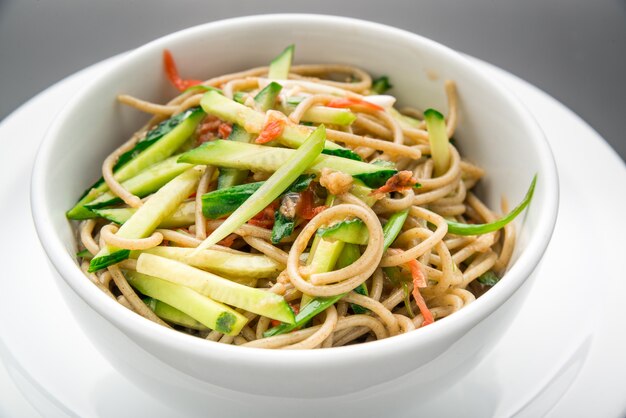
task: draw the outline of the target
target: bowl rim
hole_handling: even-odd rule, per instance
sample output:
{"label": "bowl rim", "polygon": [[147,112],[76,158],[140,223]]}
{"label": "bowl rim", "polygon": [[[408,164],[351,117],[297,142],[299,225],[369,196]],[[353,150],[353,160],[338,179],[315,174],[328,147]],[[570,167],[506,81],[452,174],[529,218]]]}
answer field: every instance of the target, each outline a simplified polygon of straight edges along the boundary
{"label": "bowl rim", "polygon": [[234,356],[240,364],[256,364],[267,361],[275,367],[291,367],[295,364],[317,364],[321,361],[328,365],[350,362],[371,361],[372,357],[387,356],[419,348],[463,330],[468,331],[506,302],[534,271],[542,257],[554,230],[558,208],[558,177],[555,161],[547,139],[532,115],[516,97],[498,82],[483,75],[468,58],[440,43],[411,32],[383,24],[354,18],[315,14],[285,13],[246,16],[214,21],[187,28],[153,40],[119,57],[116,67],[94,80],[94,84],[125,68],[131,63],[179,38],[192,38],[207,30],[226,30],[244,25],[281,21],[302,21],[358,26],[392,37],[397,37],[431,50],[461,65],[495,90],[515,112],[524,116],[533,146],[540,149],[538,162],[542,172],[539,179],[544,185],[534,193],[544,191],[544,204],[541,208],[536,230],[545,232],[530,237],[526,248],[498,284],[481,296],[480,300],[465,307],[460,311],[416,332],[411,332],[365,344],[357,344],[325,350],[273,350],[208,343],[202,339],[163,327],[124,308],[104,294],[85,277],[73,258],[65,251],[63,241],[55,232],[45,200],[45,180],[48,168],[52,163],[48,157],[64,121],[76,111],[76,107],[89,92],[88,87],[81,90],[68,102],[57,116],[41,142],[33,167],[31,186],[31,209],[37,234],[52,265],[67,284],[93,309],[123,332],[128,328],[142,337],[181,352],[192,351],[203,356],[232,360]]}

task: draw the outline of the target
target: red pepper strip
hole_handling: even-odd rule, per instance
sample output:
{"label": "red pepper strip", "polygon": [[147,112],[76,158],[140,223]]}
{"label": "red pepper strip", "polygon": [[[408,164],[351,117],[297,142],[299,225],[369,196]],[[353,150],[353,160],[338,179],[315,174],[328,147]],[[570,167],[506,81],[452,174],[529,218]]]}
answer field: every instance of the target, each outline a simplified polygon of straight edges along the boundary
{"label": "red pepper strip", "polygon": [[218,128],[218,133],[221,138],[226,139],[230,134],[232,130],[232,126],[226,123],[221,123]]}
{"label": "red pepper strip", "polygon": [[[295,303],[290,303],[290,305],[294,313],[294,315],[297,315],[299,312],[299,303],[293,304]],[[280,325],[282,322],[278,320],[273,319],[270,322],[271,327],[275,327]]]}
{"label": "red pepper strip", "polygon": [[382,107],[373,103],[364,100],[353,98],[338,98],[329,101],[326,104],[327,107],[338,108],[349,108],[355,106],[360,106],[372,110],[385,111]]}
{"label": "red pepper strip", "polygon": [[426,279],[417,261],[418,260],[412,260],[406,263],[410,269],[413,280],[413,287],[412,294],[421,313],[424,319],[422,326],[425,326],[433,323],[434,319],[432,314],[428,307],[419,290],[420,287],[427,287]]}
{"label": "red pepper strip", "polygon": [[165,71],[167,75],[168,79],[172,85],[180,91],[184,91],[188,88],[202,83],[202,80],[196,80],[192,79],[184,80],[179,76],[177,68],[172,55],[170,51],[164,48],[163,55],[163,62]]}
{"label": "red pepper strip", "polygon": [[412,177],[413,173],[407,170],[405,171],[401,171],[394,175],[389,178],[383,186],[370,192],[370,195],[382,195],[387,193],[403,191],[410,189],[416,184],[417,184],[417,180]]}
{"label": "red pepper strip", "polygon": [[270,119],[258,136],[255,141],[258,144],[264,144],[269,142],[273,140],[281,134],[283,130],[285,124],[284,120],[280,119],[274,119],[270,118]]}

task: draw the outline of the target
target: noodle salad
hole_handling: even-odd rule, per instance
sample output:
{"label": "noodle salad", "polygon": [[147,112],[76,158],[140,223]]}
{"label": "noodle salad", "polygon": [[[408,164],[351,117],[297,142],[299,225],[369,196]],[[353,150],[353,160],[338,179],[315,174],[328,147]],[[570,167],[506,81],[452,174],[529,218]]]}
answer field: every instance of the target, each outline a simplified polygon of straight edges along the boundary
{"label": "noodle salad", "polygon": [[86,277],[111,298],[150,321],[208,340],[250,347],[300,349],[327,348],[382,339],[424,327],[465,307],[499,281],[509,264],[515,243],[513,220],[531,202],[536,176],[520,204],[511,210],[503,198],[499,215],[490,209],[471,191],[485,174],[481,168],[461,158],[453,138],[457,122],[457,95],[454,81],[443,83],[448,103],[447,117],[435,109],[396,108],[396,98],[386,93],[393,87],[387,77],[373,79],[366,71],[347,65],[293,65],[294,47],[289,46],[267,66],[204,80],[181,79],[170,51],[163,51],[164,74],[180,93],[166,105],[153,103],[128,95],[118,95],[119,102],[153,115],[151,120],[103,161],[101,177],[66,214],[74,222],[81,249],[76,255]]}

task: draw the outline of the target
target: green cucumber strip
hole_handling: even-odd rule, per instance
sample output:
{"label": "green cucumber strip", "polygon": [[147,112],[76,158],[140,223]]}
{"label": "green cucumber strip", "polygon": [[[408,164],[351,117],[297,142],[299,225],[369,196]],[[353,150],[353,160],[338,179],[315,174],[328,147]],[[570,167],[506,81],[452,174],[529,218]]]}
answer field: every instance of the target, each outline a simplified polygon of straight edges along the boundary
{"label": "green cucumber strip", "polygon": [[224,94],[222,90],[212,86],[210,86],[199,84],[200,85],[195,85],[188,88],[184,90],[181,94],[187,93],[190,92],[197,92],[201,90],[206,92],[207,91],[214,91],[220,94]]}
{"label": "green cucumber strip", "polygon": [[361,245],[366,245],[369,238],[369,234],[367,228],[365,228],[362,220],[358,218],[352,218],[354,219],[349,219],[338,222],[328,227],[318,229],[316,233],[324,238],[331,239],[340,240],[347,243]]}
{"label": "green cucumber strip", "polygon": [[301,119],[303,121],[317,123],[330,124],[344,126],[349,126],[356,120],[357,116],[348,109],[344,109],[321,106],[313,106],[304,113]]}
{"label": "green cucumber strip", "polygon": [[358,179],[362,181],[366,185],[371,188],[378,188],[383,186],[389,178],[396,174],[397,174],[397,170],[381,169],[375,172],[369,173],[353,174],[353,177]]}
{"label": "green cucumber strip", "polygon": [[[279,83],[272,82],[263,89],[255,96],[254,100],[262,112],[273,108],[275,104],[278,95],[283,88]],[[219,171],[217,189],[221,189],[243,183],[248,176],[249,170],[240,170],[224,168]],[[252,135],[247,133],[240,125],[233,124],[231,133],[227,140],[249,143],[252,139]]]}
{"label": "green cucumber strip", "polygon": [[159,317],[167,322],[193,329],[200,330],[207,330],[207,327],[183,312],[167,304],[151,297],[143,298],[143,302]]}
{"label": "green cucumber strip", "polygon": [[[266,182],[262,182],[248,183],[217,190],[207,193],[202,196],[203,212],[204,216],[211,219],[218,219],[232,213],[260,188]],[[310,175],[301,175],[288,187],[287,192],[299,192],[307,188],[315,176]]]}
{"label": "green cucumber strip", "polygon": [[194,248],[159,246],[147,250],[139,251],[132,251],[130,257],[137,258],[140,254],[145,253],[167,258],[181,262],[228,278],[233,277],[242,277],[254,279],[264,278],[269,279],[275,279],[283,268],[275,261],[264,255],[230,253],[230,252],[207,249],[196,253]]}
{"label": "green cucumber strip", "polygon": [[[249,172],[248,170],[240,170],[229,168],[220,168],[218,177],[217,190],[230,187],[243,183],[248,176]],[[240,125],[234,124],[233,123],[231,132],[228,139],[233,141],[247,143],[251,142],[252,136],[245,131]]]}
{"label": "green cucumber strip", "polygon": [[277,98],[279,94],[282,89],[282,85],[276,82],[272,82],[256,94],[254,98],[255,103],[256,103],[260,110],[265,112],[269,110],[274,108]]}
{"label": "green cucumber strip", "polygon": [[[324,125],[320,125],[297,150],[288,150],[292,153],[274,173],[247,201],[234,212],[198,246],[199,250],[207,248],[223,239],[266,207],[281,194],[311,165],[320,154],[323,148],[326,135]],[[251,144],[246,144],[229,141],[221,141],[221,143],[244,147],[255,146]],[[235,154],[231,154],[230,158],[240,158]],[[259,148],[274,148],[261,146]]]}
{"label": "green cucumber strip", "polygon": [[142,253],[137,260],[137,272],[157,277],[191,289],[214,300],[274,319],[289,323],[294,323],[294,315],[288,303],[281,296],[265,290],[245,286],[180,262],[166,258],[146,253]]}
{"label": "green cucumber strip", "polygon": [[323,238],[318,243],[312,256],[312,259],[309,265],[310,267],[310,273],[313,274],[328,272],[333,270],[342,251],[345,245],[344,241],[327,239]]}
{"label": "green cucumber strip", "polygon": [[371,88],[370,87],[371,94],[382,94],[384,93],[393,87],[390,83],[388,77],[386,76],[382,76],[378,78],[374,80],[373,80]]}
{"label": "green cucumber strip", "polygon": [[248,183],[220,189],[202,195],[202,209],[205,217],[211,219],[218,219],[232,213],[261,187],[264,182],[256,182],[254,183]]}
{"label": "green cucumber strip", "polygon": [[263,337],[269,337],[286,333],[301,327],[310,321],[314,317],[325,310],[330,306],[334,304],[342,298],[346,294],[340,294],[335,296],[325,297],[316,297],[303,307],[295,317],[295,321],[293,324],[283,323],[269,329],[263,333]]}
{"label": "green cucumber strip", "polygon": [[424,117],[426,122],[430,145],[431,157],[434,163],[434,176],[437,177],[443,175],[448,169],[450,165],[450,159],[449,142],[447,134],[444,115],[433,109],[427,109],[424,113]]}
{"label": "green cucumber strip", "polygon": [[390,111],[391,114],[400,124],[409,128],[420,128],[421,124],[421,121],[412,117],[402,114],[397,110],[395,108],[391,108]]}
{"label": "green cucumber strip", "polygon": [[[220,167],[227,167],[241,169],[249,169],[256,171],[274,172],[280,169],[298,150],[266,146],[254,144],[247,144],[222,140],[217,140],[206,143],[195,149],[182,154],[178,161],[196,164],[208,164]],[[349,174],[360,180],[368,187],[375,188],[383,186],[388,178],[397,173],[397,171],[359,161],[323,154],[317,157],[306,171],[319,176],[323,168],[328,168]]]}
{"label": "green cucumber strip", "polygon": [[155,277],[128,270],[125,275],[129,283],[142,294],[156,299],[165,303],[188,315],[209,328],[225,334],[234,336],[240,333],[241,329],[247,322],[247,318],[238,312],[223,304],[215,301],[189,288]]}
{"label": "green cucumber strip", "polygon": [[384,250],[387,250],[395,240],[399,234],[408,216],[409,208],[407,208],[399,212],[394,213],[389,219],[387,223],[383,226],[384,246]]}
{"label": "green cucumber strip", "polygon": [[246,99],[247,93],[239,91],[238,91],[233,94],[233,100],[238,103],[243,104],[245,104],[244,103]]}
{"label": "green cucumber strip", "polygon": [[[156,191],[161,187],[186,170],[192,167],[192,164],[180,163],[177,162],[178,156],[174,156],[153,165],[142,171],[135,176],[121,183],[124,188],[133,194],[140,197],[144,197]],[[109,191],[104,193],[91,202],[84,206],[91,210],[123,203],[122,199]]]}
{"label": "green cucumber strip", "polygon": [[493,286],[498,283],[499,279],[497,275],[491,270],[489,270],[476,279],[481,283],[487,286]]}
{"label": "green cucumber strip", "polygon": [[[177,209],[163,220],[161,222],[158,227],[161,228],[176,228],[189,226],[195,223],[195,201],[187,201],[179,205]],[[94,209],[93,212],[97,215],[119,225],[124,223],[138,210],[134,208],[111,208],[109,209]]]}
{"label": "green cucumber strip", "polygon": [[[320,240],[314,241],[307,263],[309,265],[311,274],[322,273],[332,271],[335,267],[337,261],[345,246],[345,242],[338,240],[323,238],[318,239]],[[310,295],[303,294],[301,301],[301,308],[308,305],[308,303],[313,299]]]}
{"label": "green cucumber strip", "polygon": [[[339,257],[336,264],[336,269],[340,269],[348,266],[355,262],[361,255],[361,253],[358,245],[352,244],[347,243],[344,248]],[[369,312],[369,310],[358,305],[353,303],[349,304],[355,314],[365,314]],[[362,283],[354,289],[355,292],[363,295],[368,296],[368,292],[366,284]]]}
{"label": "green cucumber strip", "polygon": [[466,224],[448,220],[446,221],[448,225],[448,233],[451,234],[466,236],[471,235],[479,235],[496,231],[502,228],[515,219],[531,202],[534,192],[537,179],[537,175],[535,174],[527,192],[521,203],[505,216],[493,222],[484,224]]}
{"label": "green cucumber strip", "polygon": [[[249,133],[254,134],[258,134],[263,130],[265,123],[265,113],[250,108],[227,98],[215,92],[208,92],[203,97],[201,101],[202,108],[208,113],[216,116],[225,121],[240,125]],[[308,128],[304,126],[292,124],[288,124],[284,128],[278,140],[282,144],[291,148],[298,148],[308,138],[312,131]],[[348,149],[344,148],[333,142],[327,140],[323,147],[328,150],[341,150],[345,153],[355,154],[353,159],[360,160],[360,157]]]}
{"label": "green cucumber strip", "polygon": [[377,200],[371,193],[373,191],[372,188],[366,186],[361,180],[355,179],[351,188],[349,192],[361,200],[366,204],[371,207],[375,204]]}
{"label": "green cucumber strip", "polygon": [[[139,142],[133,149],[122,155],[115,167],[114,177],[118,182],[122,182],[134,176],[144,169],[172,155],[192,134],[205,115],[201,108],[194,107],[158,125],[147,134],[145,139]],[[74,207],[67,212],[66,216],[70,219],[80,220],[94,217],[93,212],[83,206],[94,200],[103,193],[108,191],[108,187],[101,178],[91,187],[87,190]],[[125,164],[119,165],[124,155]]]}
{"label": "green cucumber strip", "polygon": [[285,102],[288,107],[295,107],[301,103],[302,101],[306,99],[306,97],[302,96],[290,96],[286,98]]}
{"label": "green cucumber strip", "polygon": [[322,152],[323,154],[336,156],[339,157],[350,159],[357,161],[363,161],[363,159],[357,154],[350,150],[346,149],[324,149]]}
{"label": "green cucumber strip", "polygon": [[269,66],[268,77],[270,79],[277,79],[275,80],[287,79],[292,64],[295,46],[292,44],[283,50],[277,57],[273,59]]}
{"label": "green cucumber strip", "polygon": [[[193,193],[204,170],[203,167],[194,167],[184,172],[172,180],[160,189],[149,199],[121,226],[115,235],[124,238],[136,239],[148,237],[168,215],[174,212],[183,200]],[[93,272],[128,258],[130,251],[105,245],[90,262],[89,272]]]}

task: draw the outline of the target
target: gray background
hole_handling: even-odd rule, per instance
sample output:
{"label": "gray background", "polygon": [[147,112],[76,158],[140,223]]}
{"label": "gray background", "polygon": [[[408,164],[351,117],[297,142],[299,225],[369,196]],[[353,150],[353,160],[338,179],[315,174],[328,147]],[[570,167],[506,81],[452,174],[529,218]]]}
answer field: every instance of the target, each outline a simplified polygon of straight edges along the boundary
{"label": "gray background", "polygon": [[53,83],[89,65],[142,44],[152,39],[189,26],[229,17],[278,12],[305,12],[343,15],[375,21],[399,27],[425,36],[503,68],[546,91],[576,112],[602,135],[622,157],[626,159],[626,136],[623,129],[626,109],[626,0],[403,0],[352,1],[328,0],[302,1],[296,0],[198,1],[116,0],[93,2],[73,0],[0,0],[0,118],[4,117],[29,98]]}

